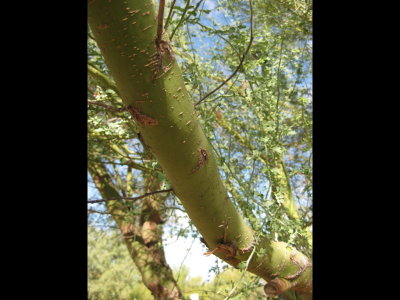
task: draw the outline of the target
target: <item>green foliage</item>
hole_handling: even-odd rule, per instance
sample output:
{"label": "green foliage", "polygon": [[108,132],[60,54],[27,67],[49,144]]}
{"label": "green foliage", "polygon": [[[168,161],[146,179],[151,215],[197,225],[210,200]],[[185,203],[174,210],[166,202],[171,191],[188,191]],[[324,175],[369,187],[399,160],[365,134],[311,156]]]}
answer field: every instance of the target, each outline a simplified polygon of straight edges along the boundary
{"label": "green foliage", "polygon": [[226,298],[235,286],[242,276],[244,276],[242,280],[239,285],[229,299],[244,299],[244,298],[252,300],[263,299],[265,295],[262,287],[263,285],[258,277],[252,274],[247,272],[244,275],[242,271],[229,267],[227,267],[224,271],[216,276],[213,281],[204,285],[204,289],[201,295],[202,299],[212,299],[221,300]]}
{"label": "green foliage", "polygon": [[184,296],[184,299],[190,299],[190,295],[194,294],[198,294],[201,300],[221,300],[226,298],[242,276],[243,278],[233,294],[229,299],[243,299],[243,297],[253,300],[265,298],[261,281],[257,276],[247,272],[243,275],[243,271],[238,270],[231,267],[225,266],[221,272],[216,275],[212,281],[204,283],[200,277],[190,277],[190,270],[187,266],[183,266],[178,270],[174,270],[174,277],[178,279],[178,284]]}
{"label": "green foliage", "polygon": [[173,272],[174,276],[177,280],[178,285],[185,299],[189,299],[191,294],[196,293],[200,290],[201,290],[203,285],[201,277],[190,277],[190,270],[188,266],[183,265],[178,269],[174,269]]}
{"label": "green foliage", "polygon": [[137,269],[132,262],[125,245],[123,243],[117,231],[113,230],[106,231],[90,227],[88,229],[88,299],[93,300],[153,300],[151,294],[141,281],[140,275]]}

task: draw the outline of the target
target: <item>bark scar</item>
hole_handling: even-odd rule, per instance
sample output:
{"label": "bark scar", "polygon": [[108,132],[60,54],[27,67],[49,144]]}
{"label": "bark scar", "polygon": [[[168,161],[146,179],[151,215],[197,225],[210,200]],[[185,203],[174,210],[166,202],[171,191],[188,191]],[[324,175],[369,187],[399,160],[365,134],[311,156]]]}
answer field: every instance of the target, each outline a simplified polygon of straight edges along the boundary
{"label": "bark scar", "polygon": [[[221,241],[214,249],[207,251],[204,255],[208,256],[215,253],[216,252],[220,252],[225,254],[225,259],[228,263],[232,264],[236,267],[240,262],[241,261],[234,257],[238,254],[238,250],[234,243],[227,242],[227,231],[229,223],[230,217],[228,217],[227,221],[220,225],[219,227],[224,227],[224,231],[223,238]],[[204,238],[202,238],[202,242],[206,244],[207,247],[209,247]]]}
{"label": "bark scar", "polygon": [[256,242],[254,238],[251,243],[248,247],[242,248],[240,248],[238,249],[241,254],[247,253],[252,251],[254,248]]}
{"label": "bark scar", "polygon": [[[151,62],[150,60],[149,64],[152,64],[151,70],[153,71],[153,79],[158,79],[163,75],[167,73],[172,67],[173,63],[175,60],[175,56],[173,50],[168,41],[162,40],[157,38],[155,42],[156,44],[156,52],[151,58]],[[165,66],[163,64],[163,59],[166,54],[170,57],[170,61],[171,60],[169,64]],[[158,76],[156,76],[160,73],[162,73]]]}
{"label": "bark scar", "polygon": [[127,108],[130,113],[131,113],[132,117],[140,123],[145,126],[153,126],[158,125],[158,121],[140,112],[139,109],[136,108],[130,105]]}
{"label": "bark scar", "polygon": [[301,265],[296,259],[296,253],[295,253],[290,256],[290,259],[299,269],[296,273],[282,278],[289,280],[293,280],[297,278],[305,272],[308,268],[312,267],[312,264],[309,262],[308,261],[305,265]]}
{"label": "bark scar", "polygon": [[232,258],[232,257],[236,256],[236,248],[233,246],[229,244],[225,244],[219,243],[213,250],[207,251],[204,255],[208,256],[215,253],[216,252],[221,252],[225,253],[228,258]]}
{"label": "bark scar", "polygon": [[199,156],[198,162],[196,166],[192,169],[191,174],[195,173],[196,172],[205,165],[205,164],[208,159],[208,154],[206,150],[202,148],[199,148],[198,152]]}

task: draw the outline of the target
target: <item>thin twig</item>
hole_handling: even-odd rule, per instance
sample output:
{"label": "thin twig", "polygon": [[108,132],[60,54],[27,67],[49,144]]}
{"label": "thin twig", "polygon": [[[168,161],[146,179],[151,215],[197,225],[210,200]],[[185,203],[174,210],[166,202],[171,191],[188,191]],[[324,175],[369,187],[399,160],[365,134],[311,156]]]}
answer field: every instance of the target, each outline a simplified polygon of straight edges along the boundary
{"label": "thin twig", "polygon": [[96,40],[93,35],[89,32],[88,35],[92,40],[96,41]]}
{"label": "thin twig", "polygon": [[169,21],[171,17],[174,7],[176,0],[173,0],[173,1],[170,8],[169,13],[166,20],[164,28],[166,31],[169,24]]}
{"label": "thin twig", "polygon": [[190,43],[191,51],[193,58],[194,65],[196,69],[197,72],[195,76],[195,85],[197,84],[200,97],[202,96],[203,92],[203,88],[202,84],[199,83],[199,78],[197,77],[201,76],[200,73],[196,60],[196,53],[193,47],[193,44],[189,29],[189,26],[187,22],[186,24],[186,28]]}
{"label": "thin twig", "polygon": [[200,26],[201,27],[206,29],[212,33],[216,35],[223,40],[228,44],[229,44],[233,51],[236,52],[240,60],[240,54],[236,48],[232,45],[232,43],[221,34],[219,34],[216,30],[205,25],[200,23],[201,22],[196,22],[195,24]]}
{"label": "thin twig", "polygon": [[115,214],[103,211],[99,211],[91,209],[88,209],[88,214],[92,214],[95,213],[99,214],[110,215],[124,217],[124,215]]}
{"label": "thin twig", "polygon": [[248,53],[251,47],[253,39],[253,13],[252,2],[253,1],[249,0],[250,8],[250,40],[246,50],[242,57],[238,66],[232,74],[223,82],[217,87],[213,90],[207,94],[197,102],[193,105],[196,106],[212,94],[214,93],[227,83],[230,79],[234,77],[242,65],[244,61],[244,60]]}
{"label": "thin twig", "polygon": [[180,265],[176,281],[178,282],[181,272],[182,267],[193,245],[195,240],[196,240],[196,236],[192,241],[192,242],[188,250],[187,251],[187,252]]}
{"label": "thin twig", "polygon": [[172,39],[178,28],[180,27],[189,8],[190,0],[187,0],[186,7],[185,5],[184,12],[182,14],[181,18],[179,22],[171,34],[170,39],[171,42],[172,40]]}
{"label": "thin twig", "polygon": [[105,104],[97,101],[88,100],[88,103],[91,104],[95,105],[100,106],[107,109],[108,110],[116,112],[122,112],[127,111],[127,108],[123,107],[124,108],[115,108],[111,106]]}
{"label": "thin twig", "polygon": [[277,74],[277,92],[276,111],[276,136],[278,136],[279,132],[279,110],[280,92],[280,79],[279,75],[280,75],[281,62],[282,58],[283,40],[283,34],[281,37],[281,43],[279,53],[279,60]]}
{"label": "thin twig", "polygon": [[186,22],[187,25],[187,22],[191,16],[193,14],[197,14],[197,11],[200,5],[203,1],[204,0],[199,0],[199,1],[196,5],[191,12],[191,14],[184,19],[183,22]]}
{"label": "thin twig", "polygon": [[170,188],[172,189],[161,190],[152,192],[149,192],[137,197],[124,197],[107,199],[93,200],[88,200],[87,203],[97,203],[110,201],[121,200],[138,200],[151,195],[159,193],[171,192],[174,189]]}
{"label": "thin twig", "polygon": [[163,27],[163,20],[164,14],[165,0],[160,0],[158,14],[157,33],[156,44],[159,48],[162,39]]}
{"label": "thin twig", "polygon": [[248,268],[250,262],[255,252],[256,247],[254,245],[254,247],[248,259],[247,259],[245,268],[243,273],[239,279],[236,283],[236,284],[229,293],[224,299],[225,300],[230,299],[228,298],[232,297],[232,296],[239,285],[244,277]]}

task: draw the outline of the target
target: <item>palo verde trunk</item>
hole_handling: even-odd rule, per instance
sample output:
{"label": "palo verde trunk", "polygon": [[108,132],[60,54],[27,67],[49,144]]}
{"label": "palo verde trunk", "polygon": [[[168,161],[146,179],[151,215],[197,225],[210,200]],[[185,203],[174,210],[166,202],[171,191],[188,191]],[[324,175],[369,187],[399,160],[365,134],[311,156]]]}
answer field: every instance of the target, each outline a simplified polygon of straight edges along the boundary
{"label": "palo verde trunk", "polygon": [[[254,249],[255,234],[236,210],[229,198],[218,172],[216,161],[212,152],[212,148],[203,132],[172,50],[165,35],[160,43],[156,43],[157,18],[152,0],[138,1],[95,0],[89,2],[89,24],[124,103],[129,110],[140,131],[143,142],[157,159],[164,171],[175,193],[180,199],[192,222],[203,236],[210,249],[216,255],[233,266],[237,266],[239,262],[246,260]],[[286,299],[311,299],[311,265],[309,259],[284,243],[270,241],[261,237],[257,242],[256,249],[265,248],[265,256],[253,255],[248,270],[268,281],[265,289],[268,295],[283,294]]]}

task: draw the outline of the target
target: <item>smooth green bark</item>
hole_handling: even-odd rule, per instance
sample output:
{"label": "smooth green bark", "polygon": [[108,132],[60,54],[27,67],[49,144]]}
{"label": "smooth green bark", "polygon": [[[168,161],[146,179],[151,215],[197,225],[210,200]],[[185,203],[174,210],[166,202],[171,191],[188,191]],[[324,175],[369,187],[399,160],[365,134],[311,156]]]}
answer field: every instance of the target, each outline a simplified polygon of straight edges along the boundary
{"label": "smooth green bark", "polygon": [[[165,41],[160,49],[156,45],[156,16],[152,1],[118,1],[96,0],[89,2],[89,24],[124,103],[130,110],[145,144],[155,156],[163,169],[175,193],[180,199],[192,222],[203,236],[210,250],[215,250],[214,254],[234,266],[248,258],[255,240],[255,234],[236,210],[229,198],[218,172],[216,161],[209,143],[201,128],[192,102],[184,84],[181,72],[175,60],[172,50]],[[280,242],[272,242],[264,238],[259,238],[256,248],[265,248],[266,254],[262,257],[254,255],[247,270],[269,281],[267,288],[272,295],[272,288],[283,294],[288,289],[297,290],[298,299],[309,299],[311,295],[311,269],[309,259]]]}

